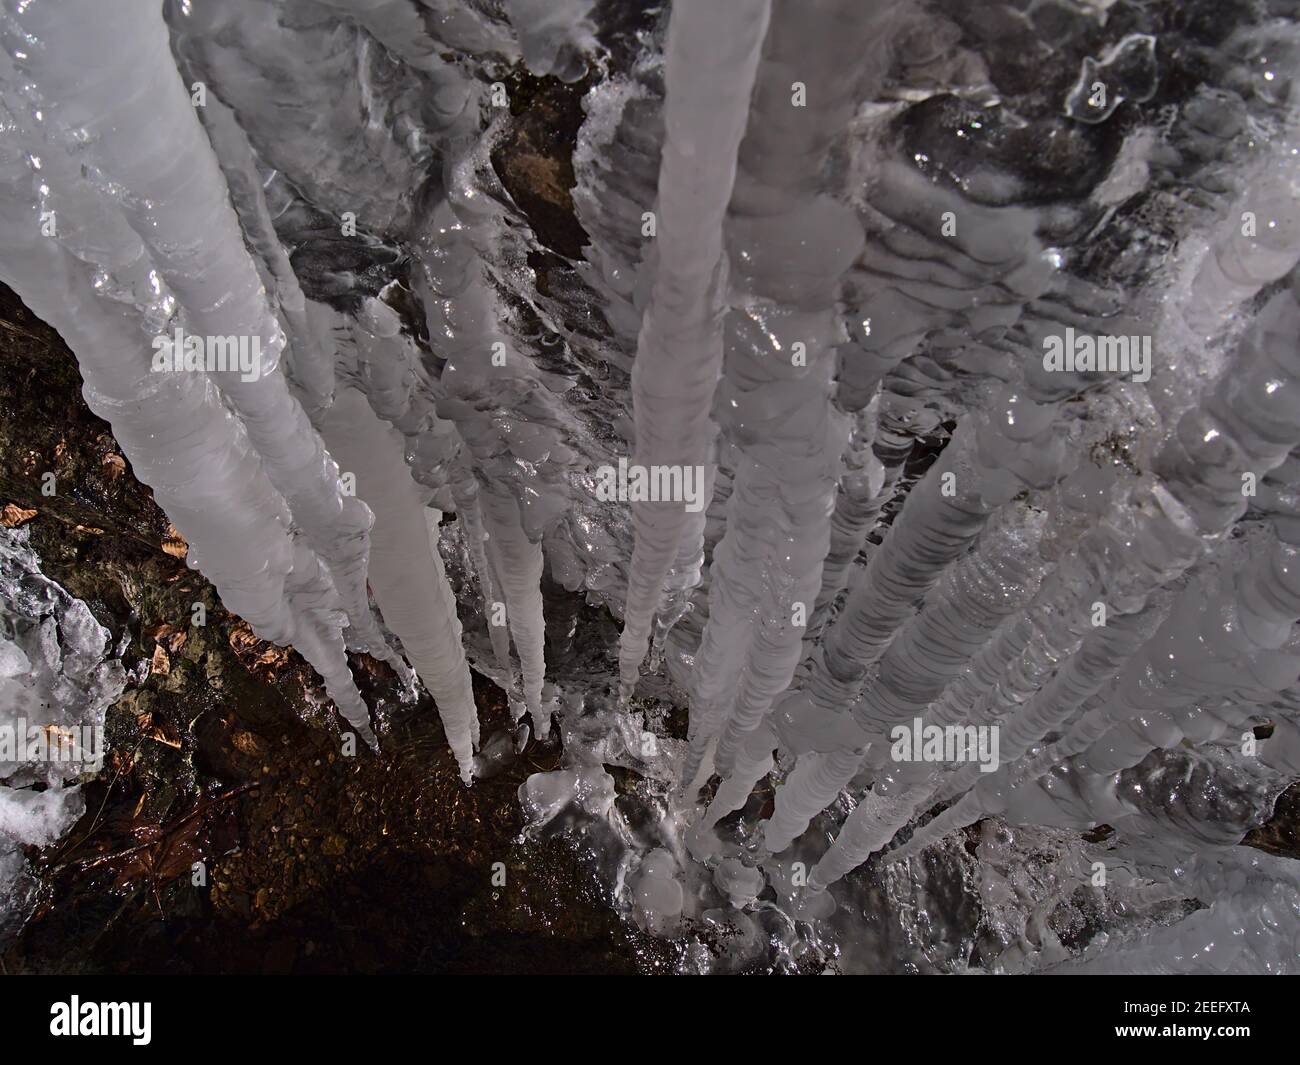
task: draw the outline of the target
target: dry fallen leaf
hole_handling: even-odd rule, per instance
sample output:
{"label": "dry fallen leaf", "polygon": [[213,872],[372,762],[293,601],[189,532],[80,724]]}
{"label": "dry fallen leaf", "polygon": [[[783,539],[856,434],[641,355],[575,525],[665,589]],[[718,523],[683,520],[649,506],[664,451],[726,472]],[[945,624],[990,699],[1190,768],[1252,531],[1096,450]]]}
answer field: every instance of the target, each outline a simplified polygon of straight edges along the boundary
{"label": "dry fallen leaf", "polygon": [[180,740],[173,735],[167,730],[160,726],[153,726],[146,734],[150,739],[176,749],[180,749],[182,745]]}
{"label": "dry fallen leaf", "polygon": [[168,623],[161,623],[150,634],[157,644],[163,646],[168,650],[174,653],[183,648],[188,638],[188,631]]}
{"label": "dry fallen leaf", "polygon": [[186,557],[188,550],[188,544],[174,526],[169,523],[164,541],[161,546],[164,552],[174,557],[181,559]]}
{"label": "dry fallen leaf", "polygon": [[289,649],[277,647],[257,637],[246,622],[241,620],[230,630],[229,641],[232,649],[246,669],[256,674],[272,676],[289,661]]}
{"label": "dry fallen leaf", "polygon": [[136,716],[136,722],[143,736],[173,748],[180,749],[182,745],[181,741],[175,729],[164,719],[157,717],[150,711]]}
{"label": "dry fallen leaf", "polygon": [[126,464],[124,459],[121,455],[114,452],[110,452],[103,457],[103,465],[107,467],[106,472],[110,479],[115,479],[125,472],[126,468]]}
{"label": "dry fallen leaf", "polygon": [[265,745],[252,733],[245,730],[236,729],[231,732],[231,741],[233,746],[242,753],[254,756],[260,756],[264,753]]}
{"label": "dry fallen leaf", "polygon": [[157,644],[154,650],[151,665],[151,672],[155,674],[166,675],[170,673],[170,660],[166,650],[162,644]]}
{"label": "dry fallen leaf", "polygon": [[34,509],[25,509],[11,503],[5,505],[0,511],[0,527],[9,528],[17,527],[37,516],[38,511]]}

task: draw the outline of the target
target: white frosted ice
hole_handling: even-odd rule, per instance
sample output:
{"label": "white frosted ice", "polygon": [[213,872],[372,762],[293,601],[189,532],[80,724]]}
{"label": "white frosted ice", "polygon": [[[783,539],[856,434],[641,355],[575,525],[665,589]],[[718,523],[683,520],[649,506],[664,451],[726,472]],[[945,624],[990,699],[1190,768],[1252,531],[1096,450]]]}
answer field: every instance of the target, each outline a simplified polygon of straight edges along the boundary
{"label": "white frosted ice", "polygon": [[406,655],[434,698],[465,783],[473,776],[473,746],[478,742],[479,726],[453,595],[439,554],[431,547],[423,500],[404,462],[400,435],[375,415],[364,395],[352,388],[340,390],[331,409],[321,417],[321,429],[332,451],[355,477],[357,494],[374,512],[369,580],[385,622],[401,641]]}
{"label": "white frosted ice", "polygon": [[[665,138],[658,181],[657,222],[657,273],[640,329],[632,380],[636,465],[688,468],[712,465],[715,429],[709,413],[722,364],[724,291],[723,221],[736,173],[736,152],[743,134],[771,0],[705,0],[676,8],[670,17],[665,62]],[[635,544],[630,565],[620,653],[620,684],[624,696],[631,695],[647,650],[662,583],[676,557],[688,516],[681,500],[634,504]]]}

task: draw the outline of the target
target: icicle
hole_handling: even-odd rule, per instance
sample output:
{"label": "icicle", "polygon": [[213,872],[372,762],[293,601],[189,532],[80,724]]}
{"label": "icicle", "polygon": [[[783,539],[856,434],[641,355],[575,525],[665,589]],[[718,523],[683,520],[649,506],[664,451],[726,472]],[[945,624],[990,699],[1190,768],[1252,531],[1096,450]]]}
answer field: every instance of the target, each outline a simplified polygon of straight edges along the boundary
{"label": "icicle", "polygon": [[[711,608],[701,647],[745,642],[743,664],[735,681],[713,679],[707,650],[699,658],[697,686],[707,693],[727,684],[728,698],[706,697],[692,714],[691,745],[682,776],[693,776],[714,733],[718,738],[714,759],[719,772],[727,775],[746,735],[762,722],[777,695],[789,686],[803,651],[803,640],[822,587],[822,567],[831,543],[831,518],[848,424],[831,403],[836,354],[845,337],[836,311],[842,279],[863,249],[862,227],[853,208],[817,192],[831,144],[843,131],[861,92],[873,97],[887,70],[887,34],[877,5],[830,3],[811,11],[803,5],[776,0],[758,77],[728,222],[729,247],[737,268],[733,285],[739,305],[728,317],[725,377],[719,393],[722,427],[739,452],[727,532],[715,555],[711,588],[720,607],[748,604],[748,616]],[[790,69],[814,56],[804,82],[814,105],[794,119],[789,103]],[[751,597],[726,589],[754,584]]]}
{"label": "icicle", "polygon": [[306,412],[312,417],[331,402],[334,390],[334,363],[321,334],[323,313],[313,313],[274,228],[262,187],[262,180],[252,149],[233,112],[211,93],[204,108],[198,109],[228,186],[245,237],[264,265],[277,305],[287,326],[289,377]]}
{"label": "icicle", "polygon": [[[525,699],[537,737],[549,735],[551,713],[541,697],[545,679],[545,624],[540,583],[544,565],[542,549],[525,526],[526,515],[511,485],[511,473],[517,473],[519,459],[535,462],[547,451],[546,438],[520,420],[491,417],[494,407],[520,402],[532,385],[525,375],[524,358],[512,349],[497,328],[498,312],[494,295],[482,276],[483,264],[471,240],[470,226],[459,220],[448,202],[435,209],[430,242],[422,259],[428,286],[424,305],[435,348],[446,352],[448,361],[440,382],[439,413],[453,421],[472,454],[476,470],[485,481],[477,496],[488,538],[486,557],[504,596],[510,633],[519,656]],[[468,213],[474,205],[472,195],[464,209]]]}
{"label": "icicle", "polygon": [[32,182],[24,157],[4,160],[6,226],[0,227],[4,278],[34,311],[60,331],[78,358],[89,408],[109,422],[137,477],[153,489],[156,500],[190,545],[189,564],[200,567],[216,587],[226,609],[246,620],[261,639],[296,647],[323,678],[336,707],[370,746],[376,745],[367,710],[348,672],[337,620],[337,599],[331,582],[304,544],[288,535],[289,520],[283,498],[272,487],[238,420],[226,410],[204,374],[151,373],[146,325],[119,302],[98,299],[84,267],[41,233],[37,210],[25,190]]}
{"label": "icicle", "polygon": [[545,633],[541,580],[544,563],[541,546],[530,541],[522,528],[518,506],[511,494],[492,487],[481,489],[479,496],[491,552],[501,561],[494,571],[500,576],[511,636],[519,655],[525,700],[536,736],[543,740],[549,735],[551,711],[542,701],[545,670]]}
{"label": "icicle", "polygon": [[696,667],[691,680],[690,743],[682,771],[681,782],[689,788],[701,770],[709,746],[716,740],[718,729],[727,718],[736,693],[759,606],[761,588],[753,579],[745,580],[744,574],[760,572],[765,551],[756,523],[736,520],[733,514],[760,508],[761,500],[746,507],[740,502],[741,494],[751,489],[743,480],[738,480],[727,503],[727,533],[713,551],[708,594],[708,615],[695,657]]}
{"label": "icicle", "polygon": [[[675,561],[666,577],[655,617],[653,638],[650,656],[652,669],[657,669],[663,660],[666,640],[673,627],[689,610],[691,594],[701,581],[704,558],[705,531],[708,519],[708,506],[704,506],[698,512],[688,513],[682,532]],[[712,462],[705,469],[704,484],[700,494],[703,500],[712,501],[717,468]]]}
{"label": "icicle", "polygon": [[780,853],[806,830],[814,817],[832,803],[857,771],[861,760],[861,752],[844,746],[824,754],[811,752],[800,755],[794,769],[776,791],[773,816],[763,825],[762,848],[770,853]]}
{"label": "icicle", "polygon": [[425,505],[404,461],[400,435],[374,414],[364,396],[354,389],[340,390],[331,409],[321,417],[322,430],[332,449],[355,476],[358,495],[375,512],[369,580],[385,623],[397,635],[408,658],[435,700],[464,782],[470,784],[473,774],[472,747],[478,743],[479,726],[470,677],[461,642],[461,625],[456,615],[455,600],[438,554],[431,550],[425,520]]}
{"label": "icicle", "polygon": [[[722,293],[720,287],[723,218],[735,179],[736,153],[742,135],[769,10],[769,0],[701,0],[672,11],[666,46],[666,134],[658,186],[658,270],[640,333],[632,383],[635,429],[635,463],[642,466],[700,467],[707,463],[714,430],[709,414],[722,359]],[[663,580],[675,558],[686,516],[683,503],[640,502],[633,505],[635,536],[620,649],[620,687],[623,698],[632,694],[646,650]]]}
{"label": "icicle", "polygon": [[[121,189],[120,208],[149,251],[159,273],[179,302],[186,331],[196,338],[221,338],[250,346],[255,353],[252,373],[236,368],[208,372],[240,416],[273,484],[288,502],[295,520],[313,547],[328,564],[359,633],[374,632],[364,597],[357,594],[366,563],[366,532],[370,520],[363,504],[342,494],[337,470],[286,383],[278,362],[285,338],[272,314],[229,201],[228,188],[175,67],[159,6],[146,0],[125,0],[115,18],[105,25],[94,2],[71,0],[54,11],[45,5],[27,6],[9,17],[29,38],[19,66],[32,78],[47,127],[85,144],[77,149],[104,193]],[[97,69],[114,84],[112,95],[84,77],[85,69]]]}
{"label": "icicle", "polygon": [[[1010,780],[1033,781],[1063,759],[1096,745],[1095,767],[1134,764],[1156,744],[1143,734],[1125,739],[1125,755],[1117,762],[1102,740],[1113,723],[1137,719],[1144,707],[1163,707],[1162,693],[1165,686],[1175,685],[1184,703],[1209,692],[1223,692],[1232,682],[1235,667],[1221,656],[1233,654],[1245,641],[1263,641],[1263,650],[1300,615],[1300,600],[1293,599],[1294,549],[1287,547],[1258,559],[1237,586],[1241,621],[1230,640],[1207,642],[1199,634],[1207,628],[1187,620],[1210,609],[1204,591],[1193,585],[1115,683],[1123,696],[1096,700],[1067,733],[1012,776],[1001,770],[917,833],[892,857],[904,859],[959,825],[973,823],[983,812],[1006,804],[1004,790]],[[1290,292],[1281,292],[1271,299],[1239,347],[1236,363],[1224,373],[1204,406],[1186,412],[1157,457],[1157,467],[1166,477],[1170,493],[1189,506],[1182,521],[1206,540],[1219,537],[1245,510],[1241,473],[1244,469],[1257,476],[1283,463],[1300,439],[1300,408],[1296,408],[1300,370],[1293,339],[1300,322],[1300,309]],[[1131,533],[1119,558],[1148,558],[1170,539],[1150,526],[1135,537]],[[1144,594],[1139,574],[1129,571],[1120,582],[1127,596]],[[1273,691],[1281,691],[1293,679],[1284,668],[1272,676]],[[1038,714],[1033,717],[1049,729],[1058,719]],[[1253,654],[1249,658],[1252,679],[1261,681]],[[1185,553],[1181,568],[1186,568],[1197,555]],[[1173,660],[1183,675],[1167,675]],[[1151,713],[1157,729],[1166,715]],[[1207,668],[1206,658],[1223,664]]]}
{"label": "icicle", "polygon": [[538,76],[553,75],[566,82],[577,81],[587,69],[581,58],[582,51],[595,49],[594,26],[589,17],[596,0],[505,0],[506,10],[518,36],[524,61],[531,73]]}
{"label": "icicle", "polygon": [[[397,252],[372,234],[408,234],[425,205],[414,190],[437,185],[436,141],[449,130],[478,127],[478,88],[442,57],[446,50],[431,37],[410,3],[355,4],[342,0],[355,17],[339,18],[314,0],[304,17],[287,17],[279,5],[258,0],[232,0],[219,4],[166,0],[166,14],[186,69],[233,110],[265,166],[293,176],[293,186],[301,202],[336,216],[353,213],[357,226],[357,243],[389,256]],[[440,26],[459,20],[463,30],[478,17],[462,4]],[[345,289],[351,287],[350,270],[330,271],[325,276]],[[501,57],[507,67],[514,61],[508,53]]]}
{"label": "icicle", "polygon": [[764,724],[746,735],[743,748],[737,756],[733,770],[720,784],[714,798],[699,823],[701,829],[710,829],[730,813],[743,807],[756,784],[774,768],[773,751],[776,745],[775,734]]}
{"label": "icicle", "polygon": [[458,516],[480,587],[484,616],[487,620],[489,635],[496,664],[503,674],[505,691],[513,697],[515,686],[515,676],[510,653],[510,638],[507,626],[497,622],[499,597],[498,584],[486,550],[487,537],[478,498],[478,484],[467,470],[461,470],[453,485]]}
{"label": "icicle", "polygon": [[587,116],[579,130],[573,161],[576,183],[572,193],[575,214],[591,240],[583,250],[584,262],[576,263],[577,272],[601,298],[602,312],[613,334],[604,346],[609,360],[630,373],[633,362],[642,309],[652,279],[656,244],[641,237],[644,212],[654,207],[659,166],[663,100],[660,70],[649,64],[638,64],[625,80],[611,80],[595,86],[582,102]]}
{"label": "icicle", "polygon": [[879,432],[878,421],[880,403],[878,396],[858,414],[844,457],[845,471],[840,480],[831,521],[831,543],[822,569],[822,583],[805,638],[807,648],[810,653],[829,616],[830,608],[847,583],[852,565],[862,551],[868,535],[884,504],[893,493],[901,463],[887,467],[875,453],[873,445]]}

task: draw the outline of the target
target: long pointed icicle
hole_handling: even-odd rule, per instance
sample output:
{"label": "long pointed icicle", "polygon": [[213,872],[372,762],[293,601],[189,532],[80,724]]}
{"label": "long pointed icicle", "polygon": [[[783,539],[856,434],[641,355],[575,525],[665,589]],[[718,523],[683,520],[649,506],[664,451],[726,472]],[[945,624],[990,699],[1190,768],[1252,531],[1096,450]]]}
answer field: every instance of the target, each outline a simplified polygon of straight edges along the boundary
{"label": "long pointed icicle", "polygon": [[805,647],[810,653],[828,618],[833,603],[847,583],[854,562],[862,551],[871,528],[894,488],[902,462],[887,467],[874,451],[879,432],[880,397],[876,396],[867,407],[857,413],[844,456],[844,468],[836,495],[834,512],[831,519],[831,541],[822,571],[822,582],[805,636]]}
{"label": "long pointed icicle", "polygon": [[[636,465],[697,467],[709,464],[714,428],[709,414],[722,363],[722,224],[735,177],[737,151],[744,129],[762,41],[767,28],[770,0],[700,0],[675,7],[670,16],[665,61],[665,140],[658,184],[658,270],[642,324],[632,378]],[[664,578],[674,561],[687,515],[682,502],[637,502],[633,510],[635,534],[620,648],[620,691],[625,698],[632,694],[646,652]]]}
{"label": "long pointed icicle", "polygon": [[676,558],[665,580],[655,618],[651,654],[651,669],[658,669],[665,653],[666,642],[673,627],[691,609],[690,596],[702,581],[705,557],[704,550],[709,508],[706,503],[713,499],[717,470],[716,464],[708,464],[706,468],[701,498],[706,504],[697,512],[688,514],[678,542]]}
{"label": "long pointed icicle", "polygon": [[[99,17],[103,8],[92,0],[70,0],[56,5],[28,5],[8,16],[27,37],[19,67],[30,77],[48,124],[85,137],[84,160],[103,189],[122,189],[121,208],[184,312],[184,328],[195,336],[241,338],[261,346],[260,372],[247,378],[238,368],[209,373],[240,416],[274,484],[288,502],[296,522],[346,594],[363,630],[369,617],[354,593],[366,561],[366,533],[370,520],[363,504],[342,494],[338,471],[287,384],[279,363],[284,337],[272,313],[229,200],[229,190],[174,64],[160,6],[150,0],[123,0],[108,23]],[[104,91],[104,79],[113,82],[113,92]]]}
{"label": "long pointed icicle", "polygon": [[500,593],[494,569],[489,559],[486,546],[487,536],[480,507],[478,485],[469,471],[463,469],[457,472],[452,485],[458,516],[479,584],[484,615],[488,622],[489,637],[497,667],[502,671],[507,693],[513,697],[515,681],[513,665],[510,655],[510,637],[507,625],[496,623],[498,597]]}
{"label": "long pointed icicle", "polygon": [[230,189],[232,202],[248,242],[264,264],[277,307],[287,328],[288,346],[286,350],[289,380],[309,417],[330,404],[335,387],[333,354],[325,345],[319,305],[308,302],[284,247],[274,229],[253,151],[233,112],[212,95],[202,110],[204,125]]}
{"label": "long pointed icicle", "polygon": [[776,745],[775,735],[767,725],[762,725],[746,735],[741,749],[736,756],[732,770],[722,781],[699,823],[702,829],[710,829],[728,814],[743,807],[756,784],[771,771],[774,765],[773,751]]}
{"label": "long pointed icicle", "polygon": [[[1052,405],[1034,403],[1023,395],[1007,391],[975,427],[963,422],[950,445],[917,485],[882,547],[875,553],[863,579],[824,636],[822,648],[802,691],[789,694],[778,706],[777,726],[786,745],[806,758],[836,747],[834,760],[819,756],[814,773],[793,775],[776,791],[776,812],[766,828],[765,848],[775,852],[774,841],[788,842],[808,827],[802,815],[812,807],[813,795],[797,795],[796,788],[815,781],[818,799],[833,785],[832,766],[838,773],[836,793],[854,777],[870,737],[845,713],[861,692],[869,667],[878,661],[914,609],[914,602],[936,584],[946,568],[970,546],[998,507],[1011,500],[1025,484],[1043,488],[1059,477],[1065,456],[1063,444],[1054,431]],[[961,485],[966,485],[949,497],[943,484]]]}
{"label": "long pointed icicle", "polygon": [[[709,741],[717,734],[716,768],[726,776],[746,738],[767,715],[776,696],[789,686],[803,651],[803,637],[822,586],[822,567],[828,553],[840,462],[848,432],[847,418],[832,405],[837,348],[846,339],[837,309],[842,279],[863,249],[863,230],[854,208],[818,191],[831,144],[842,134],[861,95],[874,96],[887,70],[889,35],[882,20],[888,6],[833,0],[813,6],[778,0],[774,5],[728,219],[728,244],[737,267],[733,284],[739,305],[727,318],[727,357],[718,406],[738,454],[727,532],[711,576],[718,606],[743,602],[745,597],[724,594],[728,585],[754,584],[752,618],[711,608],[700,657],[701,686],[708,690],[709,648],[740,641],[746,645],[740,674],[725,700],[706,701],[692,718],[691,748],[682,776],[693,777]],[[788,95],[792,69],[803,75],[811,107],[791,109]],[[752,541],[751,557],[738,557],[727,550],[738,537]],[[800,70],[802,58],[813,54],[824,58],[816,69]]]}
{"label": "long pointed icicle", "polygon": [[[227,410],[204,374],[151,373],[147,333],[157,324],[113,300],[98,297],[87,268],[40,231],[40,215],[28,192],[33,179],[23,153],[1,160],[0,273],[34,311],[57,328],[77,356],[88,406],[109,422],[137,477],[153,489],[156,500],[191,547],[189,560],[210,578],[227,609],[247,621],[260,638],[295,647],[323,678],[336,707],[369,745],[377,746],[367,710],[347,668],[334,587],[310,549],[290,534],[285,502],[269,482],[240,422]],[[96,218],[102,228],[81,235],[129,273],[132,262],[147,258],[120,217],[102,204],[85,206],[69,189],[69,217]],[[28,151],[50,161],[59,147],[33,145]]]}
{"label": "long pointed icicle", "polygon": [[545,667],[545,631],[541,581],[544,563],[541,545],[530,541],[522,526],[518,505],[511,493],[488,488],[480,491],[479,497],[485,526],[489,536],[488,549],[501,562],[493,568],[499,576],[505,598],[511,637],[519,656],[525,699],[535,734],[542,740],[549,735],[551,713],[542,701]]}
{"label": "long pointed icicle", "polygon": [[322,429],[332,450],[356,477],[357,492],[372,508],[375,518],[371,536],[373,547],[369,578],[383,619],[401,641],[406,655],[434,698],[463,779],[468,785],[473,777],[473,746],[477,743],[479,726],[470,677],[461,642],[461,626],[456,614],[455,600],[438,554],[431,550],[421,495],[405,464],[400,434],[376,417],[362,393],[350,388],[340,390],[331,409],[321,417]]}
{"label": "long pointed icicle", "polygon": [[[1223,373],[1205,404],[1185,412],[1159,454],[1156,467],[1166,479],[1169,493],[1187,505],[1185,522],[1204,539],[1218,539],[1246,509],[1241,487],[1243,471],[1260,475],[1283,463],[1300,438],[1300,411],[1296,411],[1299,374],[1294,338],[1300,325],[1300,310],[1292,293],[1280,292],[1270,301],[1240,345],[1236,362]],[[1032,779],[1101,736],[1111,721],[1135,719],[1146,704],[1140,678],[1152,677],[1170,661],[1167,645],[1176,633],[1194,630],[1171,614],[1116,684],[1129,695],[1127,710],[1112,699],[1097,699],[1063,737],[1016,774]],[[995,805],[1012,772],[1005,766],[922,829],[895,855],[906,858],[954,829],[973,822]],[[1290,617],[1293,564],[1283,555],[1262,561],[1263,570],[1252,569],[1242,588],[1243,601],[1259,613]],[[1158,540],[1149,530],[1127,548],[1134,555],[1151,551]],[[1189,665],[1183,666],[1194,685],[1186,698],[1194,700],[1200,673],[1184,650]],[[1194,594],[1184,593],[1183,613],[1205,609]],[[1278,682],[1275,691],[1281,691],[1293,677]],[[1271,579],[1277,591],[1261,592]],[[1245,628],[1237,639],[1247,639],[1252,634]]]}
{"label": "long pointed icicle", "polygon": [[[550,713],[541,701],[545,676],[545,623],[540,583],[544,565],[543,550],[524,523],[526,516],[506,474],[524,455],[536,459],[528,444],[529,434],[517,432],[522,421],[491,417],[492,407],[517,402],[537,402],[526,374],[527,359],[514,350],[498,326],[500,312],[494,293],[484,277],[484,265],[474,244],[474,196],[455,208],[447,201],[435,209],[424,255],[425,309],[434,349],[447,355],[447,363],[440,381],[439,414],[454,422],[473,457],[476,474],[491,484],[482,486],[477,496],[488,539],[485,552],[505,599],[508,624],[520,661],[525,700],[538,737],[549,734]],[[458,210],[472,219],[470,223],[461,220]]]}
{"label": "long pointed icicle", "polygon": [[[206,125],[231,188],[231,197],[250,244],[265,263],[288,331],[289,345],[285,352],[291,363],[292,383],[306,410],[317,416],[332,400],[335,386],[333,357],[319,333],[319,324],[311,320],[306,300],[287,255],[272,226],[249,145],[232,112],[214,98],[205,109]],[[368,535],[349,551],[341,544],[330,571],[349,618],[351,645],[390,665],[406,685],[412,684],[410,667],[389,646],[371,613],[366,590],[366,574],[369,552]],[[352,500],[344,500],[345,507],[355,508]]]}

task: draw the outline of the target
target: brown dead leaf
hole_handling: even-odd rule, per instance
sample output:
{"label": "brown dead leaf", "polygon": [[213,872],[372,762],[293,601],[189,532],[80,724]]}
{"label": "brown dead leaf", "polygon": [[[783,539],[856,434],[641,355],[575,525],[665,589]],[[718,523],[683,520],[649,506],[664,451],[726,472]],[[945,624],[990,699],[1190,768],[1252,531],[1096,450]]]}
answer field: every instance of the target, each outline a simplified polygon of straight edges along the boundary
{"label": "brown dead leaf", "polygon": [[7,528],[15,528],[36,517],[39,511],[33,509],[25,509],[11,503],[5,505],[0,511],[0,527]]}
{"label": "brown dead leaf", "polygon": [[125,472],[126,468],[126,464],[123,457],[115,452],[110,452],[104,456],[102,463],[106,468],[106,473],[109,478],[115,480]]}
{"label": "brown dead leaf", "polygon": [[271,678],[289,662],[289,649],[280,648],[258,638],[247,623],[241,620],[231,630],[229,641],[232,649],[246,669],[255,674]]}
{"label": "brown dead leaf", "polygon": [[265,752],[265,745],[256,735],[246,730],[236,729],[231,732],[231,744],[239,751],[247,755],[260,757]]}
{"label": "brown dead leaf", "polygon": [[230,645],[237,655],[244,655],[253,652],[257,646],[261,642],[252,631],[250,626],[240,619],[232,628],[229,637]]}
{"label": "brown dead leaf", "polygon": [[154,725],[146,734],[147,737],[157,742],[179,750],[182,746],[180,739],[174,735],[171,729],[161,725]]}
{"label": "brown dead leaf", "polygon": [[181,740],[174,726],[164,718],[149,712],[136,715],[136,723],[143,737],[179,750],[182,745]]}
{"label": "brown dead leaf", "polygon": [[161,546],[164,552],[178,559],[184,559],[188,552],[188,544],[174,526],[169,523],[164,541]]}
{"label": "brown dead leaf", "polygon": [[162,906],[161,886],[190,872],[195,862],[230,852],[238,843],[238,824],[234,807],[229,801],[257,786],[246,785],[207,800],[197,797],[181,815],[165,824],[143,817],[143,803],[138,803],[132,815],[111,817],[107,825],[116,842],[125,845],[113,850],[101,846],[99,854],[59,866],[54,873],[66,872],[78,877],[97,869],[113,874],[115,890],[124,891],[140,885],[150,890],[161,912]]}
{"label": "brown dead leaf", "polygon": [[155,674],[166,675],[170,673],[170,659],[165,648],[161,643],[155,646],[151,664],[151,672]]}
{"label": "brown dead leaf", "polygon": [[149,634],[157,644],[174,653],[182,649],[188,640],[188,630],[168,623],[161,623]]}
{"label": "brown dead leaf", "polygon": [[78,524],[74,528],[73,532],[94,535],[103,535],[105,531],[101,528],[91,527]]}

